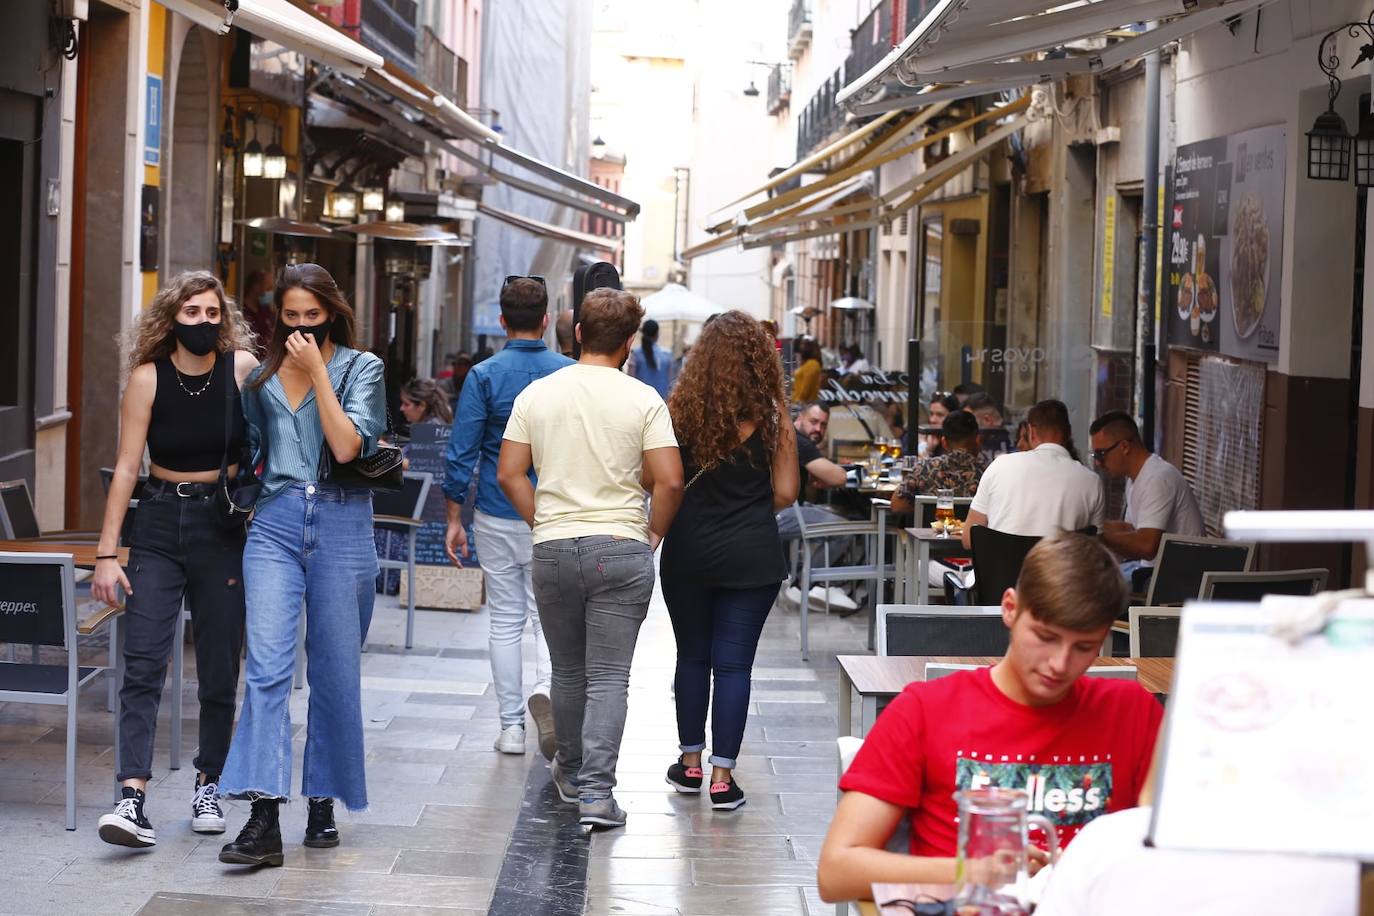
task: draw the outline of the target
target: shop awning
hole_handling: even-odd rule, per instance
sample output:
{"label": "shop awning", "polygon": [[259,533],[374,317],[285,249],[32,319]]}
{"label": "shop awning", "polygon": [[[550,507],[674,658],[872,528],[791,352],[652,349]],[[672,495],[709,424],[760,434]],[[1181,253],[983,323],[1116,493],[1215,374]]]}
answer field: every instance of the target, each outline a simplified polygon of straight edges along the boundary
{"label": "shop awning", "polygon": [[[369,71],[359,82],[337,78],[330,82],[330,90],[398,127],[441,147],[495,181],[501,181],[524,192],[607,219],[622,223],[633,219],[640,212],[638,204],[592,182],[514,150],[504,144],[500,134],[488,128],[440,93],[389,63],[383,68]],[[535,174],[550,180],[553,185],[543,184],[497,169],[488,161],[459,145],[460,140],[476,142],[478,154],[485,151],[518,163]]]}
{"label": "shop awning", "polygon": [[620,240],[591,234],[548,223],[529,217],[494,207],[479,201],[477,205],[479,214],[489,216],[506,224],[545,238],[602,251],[618,251],[621,246]]}
{"label": "shop awning", "polygon": [[[1027,125],[1029,116],[1019,112],[1015,117],[990,131],[971,145],[875,197],[861,194],[868,189],[852,179],[830,195],[779,215],[749,222],[733,233],[701,243],[683,252],[682,259],[688,260],[736,245],[748,249],[868,229],[894,219],[931,196],[941,187],[986,156],[999,144]],[[1023,111],[1024,104],[998,109],[996,117]],[[955,129],[964,129],[982,117],[958,124]]]}
{"label": "shop awning", "polygon": [[[920,95],[906,91],[924,87],[975,94],[1026,85],[1075,73],[1097,72],[1115,67],[1180,38],[1261,5],[1265,0],[994,0],[938,0],[907,37],[875,66],[840,90],[836,100],[852,110],[871,113],[884,94],[924,105]],[[1117,38],[1117,29],[1137,27],[1140,23],[1157,23],[1156,28]],[[1105,39],[1100,47],[1073,47],[1073,43],[1092,38]]]}
{"label": "shop awning", "polygon": [[381,68],[384,62],[382,57],[353,40],[326,21],[286,0],[238,0],[236,11],[231,11],[220,0],[158,0],[166,7],[219,34],[226,34],[232,26],[237,26],[254,35],[275,42],[346,74],[360,78],[368,68]]}

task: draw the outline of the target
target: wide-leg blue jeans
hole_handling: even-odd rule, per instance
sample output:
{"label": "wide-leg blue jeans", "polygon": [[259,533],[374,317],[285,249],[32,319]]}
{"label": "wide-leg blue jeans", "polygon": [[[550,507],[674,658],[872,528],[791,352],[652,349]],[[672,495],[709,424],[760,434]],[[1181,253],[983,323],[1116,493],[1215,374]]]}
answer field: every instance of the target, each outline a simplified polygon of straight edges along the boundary
{"label": "wide-leg blue jeans", "polygon": [[221,793],[236,797],[262,796],[285,798],[291,795],[291,724],[289,708],[301,603],[305,603],[307,677],[310,689],[301,794],[339,799],[350,811],[367,808],[361,704],[361,650],[372,616],[378,565],[374,541],[370,492],[314,483],[294,485],[263,504],[255,513],[244,554],[247,613],[246,694],[221,781]]}

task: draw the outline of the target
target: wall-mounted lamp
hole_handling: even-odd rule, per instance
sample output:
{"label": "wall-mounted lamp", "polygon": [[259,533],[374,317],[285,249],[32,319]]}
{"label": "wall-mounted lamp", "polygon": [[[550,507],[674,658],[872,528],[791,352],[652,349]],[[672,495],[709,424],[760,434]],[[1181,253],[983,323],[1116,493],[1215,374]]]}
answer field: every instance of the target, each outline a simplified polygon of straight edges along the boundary
{"label": "wall-mounted lamp", "polygon": [[373,188],[362,190],[362,209],[364,212],[375,213],[382,212],[385,208],[385,195],[383,189]]}
{"label": "wall-mounted lamp", "polygon": [[750,80],[748,87],[743,91],[743,95],[751,98],[758,97],[760,93],[753,80]]}
{"label": "wall-mounted lamp", "polygon": [[[1308,142],[1307,173],[1309,179],[1318,180],[1345,181],[1349,179],[1352,153],[1357,141],[1335,108],[1343,83],[1337,74],[1341,63],[1336,51],[1336,38],[1343,31],[1354,39],[1362,36],[1366,39],[1352,68],[1374,58],[1374,11],[1368,20],[1347,23],[1327,33],[1318,45],[1317,64],[1329,79],[1328,109],[1320,114],[1307,134]],[[1356,183],[1366,187],[1374,185],[1374,130],[1368,130],[1362,122],[1359,142],[1365,168],[1357,168]]]}
{"label": "wall-mounted lamp", "polygon": [[350,220],[356,218],[358,211],[358,196],[354,191],[336,189],[326,194],[325,208],[328,216],[335,219]]}
{"label": "wall-mounted lamp", "polygon": [[404,201],[394,200],[387,203],[384,214],[385,221],[390,222],[405,222],[406,211]]}
{"label": "wall-mounted lamp", "polygon": [[285,178],[287,165],[285,152],[278,142],[280,128],[275,126],[273,140],[264,151],[263,168],[263,177],[273,179]]}

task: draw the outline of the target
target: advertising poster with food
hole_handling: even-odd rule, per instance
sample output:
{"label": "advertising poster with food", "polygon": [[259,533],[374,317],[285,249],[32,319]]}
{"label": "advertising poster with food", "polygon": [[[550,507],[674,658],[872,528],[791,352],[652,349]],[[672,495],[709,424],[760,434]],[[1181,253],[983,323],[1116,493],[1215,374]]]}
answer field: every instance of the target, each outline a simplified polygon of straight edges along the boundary
{"label": "advertising poster with food", "polygon": [[1285,129],[1276,125],[1178,147],[1174,167],[1168,242],[1169,273],[1165,313],[1169,345],[1210,351],[1248,360],[1271,363],[1277,361],[1279,342],[1285,154]]}

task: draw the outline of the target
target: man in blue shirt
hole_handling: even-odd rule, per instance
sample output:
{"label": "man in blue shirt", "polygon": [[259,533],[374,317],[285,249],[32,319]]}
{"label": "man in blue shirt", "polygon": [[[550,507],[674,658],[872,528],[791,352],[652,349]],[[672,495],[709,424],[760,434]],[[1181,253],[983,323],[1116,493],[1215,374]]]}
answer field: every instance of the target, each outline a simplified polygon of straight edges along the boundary
{"label": "man in blue shirt", "polygon": [[536,648],[536,682],[527,705],[538,730],[540,751],[551,760],[555,749],[552,709],[549,695],[550,661],[538,615],[532,584],[532,531],[499,488],[496,471],[503,435],[516,397],[535,380],[573,363],[570,358],[550,351],[542,340],[548,324],[548,299],[543,277],[508,277],[500,292],[501,322],[509,340],[499,353],[473,366],[463,386],[448,447],[443,488],[448,499],[447,554],[457,566],[470,554],[460,512],[475,470],[479,472],[473,530],[480,547],[478,560],[483,570],[490,623],[489,646],[494,685],[498,700],[501,730],[493,747],[504,754],[525,753],[525,707],[523,689],[521,642],[527,618],[533,626]]}

